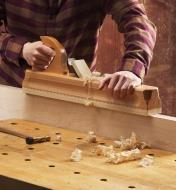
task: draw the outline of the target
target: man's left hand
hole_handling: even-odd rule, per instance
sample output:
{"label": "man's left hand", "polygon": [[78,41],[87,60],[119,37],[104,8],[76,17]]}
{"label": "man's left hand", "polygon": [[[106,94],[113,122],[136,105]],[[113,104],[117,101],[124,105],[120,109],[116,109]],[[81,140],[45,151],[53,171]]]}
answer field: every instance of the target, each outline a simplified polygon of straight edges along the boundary
{"label": "man's left hand", "polygon": [[129,71],[120,71],[112,74],[108,74],[101,82],[99,88],[100,89],[108,89],[114,98],[123,98],[133,93],[135,87],[141,85],[142,81],[141,79],[131,72]]}

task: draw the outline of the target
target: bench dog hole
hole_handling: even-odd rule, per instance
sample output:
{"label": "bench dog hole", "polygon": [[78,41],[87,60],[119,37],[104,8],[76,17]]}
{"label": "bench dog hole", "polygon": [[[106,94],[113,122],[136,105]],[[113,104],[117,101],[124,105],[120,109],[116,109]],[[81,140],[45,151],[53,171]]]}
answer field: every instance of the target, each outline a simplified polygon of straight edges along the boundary
{"label": "bench dog hole", "polygon": [[79,140],[82,140],[84,138],[79,137],[75,139]]}
{"label": "bench dog hole", "polygon": [[34,150],[34,148],[32,147],[27,148],[30,150]]}
{"label": "bench dog hole", "polygon": [[133,189],[137,187],[134,186],[128,186],[128,188]]}
{"label": "bench dog hole", "polygon": [[31,159],[25,159],[26,162],[31,161]]}
{"label": "bench dog hole", "polygon": [[8,155],[8,153],[2,153],[2,155]]}
{"label": "bench dog hole", "polygon": [[107,182],[108,180],[104,178],[100,179],[100,181],[102,181]]}
{"label": "bench dog hole", "polygon": [[80,172],[76,172],[78,171],[74,172],[74,174],[80,174]]}
{"label": "bench dog hole", "polygon": [[98,143],[101,145],[106,145],[106,143],[102,142]]}
{"label": "bench dog hole", "polygon": [[13,122],[9,123],[12,125],[17,125],[19,123]]}
{"label": "bench dog hole", "polygon": [[147,155],[151,156],[155,156],[155,154],[151,153]]}
{"label": "bench dog hole", "polygon": [[60,144],[57,142],[52,143],[55,145],[56,145]]}
{"label": "bench dog hole", "polygon": [[50,168],[54,168],[56,166],[54,165],[49,165]]}
{"label": "bench dog hole", "polygon": [[35,130],[40,130],[40,128],[35,128]]}

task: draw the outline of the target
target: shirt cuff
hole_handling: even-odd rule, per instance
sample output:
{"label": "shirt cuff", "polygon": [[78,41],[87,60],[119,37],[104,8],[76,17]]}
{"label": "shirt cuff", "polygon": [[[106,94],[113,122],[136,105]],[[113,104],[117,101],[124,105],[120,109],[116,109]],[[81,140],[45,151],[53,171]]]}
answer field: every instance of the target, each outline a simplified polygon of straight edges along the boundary
{"label": "shirt cuff", "polygon": [[146,73],[146,68],[145,68],[143,63],[141,61],[134,59],[127,59],[123,60],[120,66],[119,70],[122,71],[129,71],[133,73],[139,77],[143,82],[144,77]]}

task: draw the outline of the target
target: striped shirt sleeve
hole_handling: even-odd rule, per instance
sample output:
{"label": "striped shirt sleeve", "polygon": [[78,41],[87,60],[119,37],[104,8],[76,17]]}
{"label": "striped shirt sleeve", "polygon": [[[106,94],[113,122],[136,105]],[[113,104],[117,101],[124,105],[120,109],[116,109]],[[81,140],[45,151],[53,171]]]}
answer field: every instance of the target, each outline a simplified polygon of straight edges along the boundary
{"label": "striped shirt sleeve", "polygon": [[6,18],[4,4],[2,0],[0,3],[0,52],[3,60],[4,58],[5,62],[9,62],[13,63],[18,66],[19,66],[19,60],[20,56],[24,43],[26,43],[26,39],[23,38],[19,36],[15,36],[8,33],[6,26]]}
{"label": "striped shirt sleeve", "polygon": [[105,8],[112,16],[118,25],[119,31],[124,34],[124,41],[125,51],[120,66],[119,70],[126,70],[130,71],[134,73],[142,79],[143,79],[149,68],[153,55],[153,49],[155,44],[156,38],[156,29],[154,25],[148,18],[143,4],[138,1],[140,0],[107,0],[106,3]]}

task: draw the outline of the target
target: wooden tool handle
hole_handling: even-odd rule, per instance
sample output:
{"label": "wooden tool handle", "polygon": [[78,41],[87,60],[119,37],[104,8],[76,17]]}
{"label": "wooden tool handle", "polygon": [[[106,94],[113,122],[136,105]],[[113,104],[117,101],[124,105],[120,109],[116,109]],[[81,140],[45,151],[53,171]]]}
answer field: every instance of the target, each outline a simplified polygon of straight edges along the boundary
{"label": "wooden tool handle", "polygon": [[0,127],[0,132],[15,136],[21,138],[25,139],[27,145],[28,144],[34,144],[39,143],[46,142],[50,141],[51,138],[49,136],[35,137],[29,136],[19,132],[12,130],[2,127]]}
{"label": "wooden tool handle", "polygon": [[55,50],[56,54],[52,62],[49,66],[44,72],[57,73],[57,74],[68,75],[69,73],[69,71],[67,65],[67,56],[66,51],[59,41],[58,42],[55,38],[47,36],[42,36],[40,37],[43,43],[49,47]]}
{"label": "wooden tool handle", "polygon": [[23,139],[27,138],[27,135],[23,134],[13,130],[8,129],[4,127],[0,127],[0,132],[4,133],[18,137],[23,138]]}

